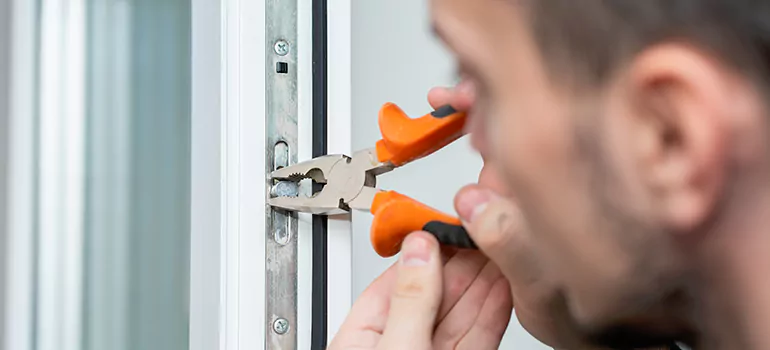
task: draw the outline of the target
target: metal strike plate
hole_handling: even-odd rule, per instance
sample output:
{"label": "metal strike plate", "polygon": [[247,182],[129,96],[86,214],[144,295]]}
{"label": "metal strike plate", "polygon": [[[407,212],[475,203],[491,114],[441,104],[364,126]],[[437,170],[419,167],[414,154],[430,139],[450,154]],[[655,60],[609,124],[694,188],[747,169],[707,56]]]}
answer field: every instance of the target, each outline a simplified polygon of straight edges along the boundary
{"label": "metal strike plate", "polygon": [[[297,162],[298,110],[297,39],[298,35],[297,16],[298,1],[266,0],[266,36],[267,41],[266,54],[266,91],[267,95],[266,116],[267,155],[268,163],[267,173]],[[268,207],[265,233],[266,247],[266,309],[265,350],[288,350],[297,348],[297,279],[298,223],[296,214]],[[268,194],[273,188],[274,182],[270,179],[266,185]]]}

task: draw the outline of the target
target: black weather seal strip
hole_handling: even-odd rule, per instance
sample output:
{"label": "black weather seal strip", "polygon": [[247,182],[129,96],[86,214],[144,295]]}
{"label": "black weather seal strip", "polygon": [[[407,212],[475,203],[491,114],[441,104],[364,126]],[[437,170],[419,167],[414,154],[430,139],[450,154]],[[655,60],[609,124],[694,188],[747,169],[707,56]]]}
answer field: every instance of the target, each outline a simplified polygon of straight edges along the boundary
{"label": "black weather seal strip", "polygon": [[[328,128],[327,113],[327,52],[328,48],[327,17],[327,0],[312,0],[312,35],[313,41],[312,64],[313,94],[313,120],[312,124],[313,134],[313,146],[312,153],[313,157],[327,155],[327,132]],[[327,283],[328,263],[327,220],[325,216],[313,216],[312,241],[312,311],[311,350],[324,350],[327,346]]]}

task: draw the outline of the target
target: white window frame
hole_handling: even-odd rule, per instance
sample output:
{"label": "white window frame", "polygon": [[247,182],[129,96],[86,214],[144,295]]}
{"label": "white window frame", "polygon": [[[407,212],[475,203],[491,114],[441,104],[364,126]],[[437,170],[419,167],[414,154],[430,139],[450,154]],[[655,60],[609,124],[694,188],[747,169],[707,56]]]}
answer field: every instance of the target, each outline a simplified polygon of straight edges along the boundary
{"label": "white window frame", "polygon": [[[0,257],[7,256],[7,246],[6,241],[8,229],[6,222],[7,212],[8,167],[9,129],[9,117],[10,109],[9,105],[10,93],[10,69],[11,18],[11,1],[0,1]],[[5,320],[1,317],[5,314],[6,304],[6,288],[0,288],[0,347],[5,343]],[[8,262],[4,259],[0,259],[0,286],[6,286],[6,268]]]}
{"label": "white window frame", "polygon": [[[328,37],[329,101],[328,122],[329,126],[328,147],[329,153],[352,153],[352,51],[351,33],[352,29],[352,0],[329,0],[328,9]],[[334,271],[328,275],[328,340],[332,339],[343,322],[352,303],[352,232],[351,217],[330,218],[328,225],[329,238],[328,243],[329,256],[328,263],[329,269]]]}
{"label": "white window frame", "polygon": [[[265,297],[265,247],[263,234],[265,229],[265,131],[265,2],[241,0],[193,0],[193,60],[192,157],[190,349],[257,349],[265,347]],[[350,153],[351,141],[350,0],[328,0],[328,153]],[[351,305],[351,228],[349,216],[328,219],[327,334],[329,340],[336,334]],[[298,1],[299,5],[299,66],[299,143],[298,161],[309,159],[312,153],[312,1]],[[300,216],[298,258],[298,349],[310,349],[312,242],[309,216]]]}
{"label": "white window frame", "polygon": [[[6,258],[7,285],[4,346],[8,349],[31,349],[34,331],[37,349],[79,349],[81,344],[82,286],[82,215],[84,200],[83,190],[85,114],[85,49],[85,0],[43,0],[39,2],[18,0],[12,3],[11,77],[8,198],[8,254]],[[39,124],[40,135],[35,136]],[[35,191],[36,180],[40,187]]]}
{"label": "white window frame", "polygon": [[31,312],[34,299],[33,279],[34,275],[33,249],[34,241],[33,218],[34,194],[34,109],[35,82],[33,81],[35,56],[34,50],[37,27],[35,15],[37,8],[36,3],[31,1],[17,1],[13,2],[12,29],[11,83],[9,148],[8,201],[8,232],[8,254],[6,258],[7,283],[4,349],[30,349],[33,320]]}
{"label": "white window frame", "polygon": [[35,82],[30,78],[34,76],[34,46],[37,29],[35,18],[37,7],[35,2],[23,2],[15,1],[12,10],[11,66],[13,67],[10,80],[11,88],[9,122],[10,126],[9,143],[8,203],[7,228],[8,254],[6,258],[7,287],[6,294],[5,337],[3,345],[5,349],[29,349],[31,344],[32,316],[31,312],[34,298],[33,277],[33,219],[34,187],[33,183],[34,169],[33,135],[34,121],[34,90]]}

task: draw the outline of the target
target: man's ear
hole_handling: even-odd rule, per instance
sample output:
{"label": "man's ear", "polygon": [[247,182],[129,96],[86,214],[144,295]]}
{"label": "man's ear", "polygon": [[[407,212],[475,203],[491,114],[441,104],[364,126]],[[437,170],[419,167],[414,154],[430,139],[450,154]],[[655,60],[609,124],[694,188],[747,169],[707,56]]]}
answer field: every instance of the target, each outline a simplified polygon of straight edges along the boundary
{"label": "man's ear", "polygon": [[735,75],[727,67],[704,52],[691,46],[679,43],[667,43],[651,47],[637,56],[629,67],[629,88],[634,120],[634,142],[638,157],[639,175],[653,201],[655,213],[665,226],[677,232],[689,232],[706,221],[717,205],[725,180],[729,131],[726,123],[730,113],[730,91],[736,83]]}

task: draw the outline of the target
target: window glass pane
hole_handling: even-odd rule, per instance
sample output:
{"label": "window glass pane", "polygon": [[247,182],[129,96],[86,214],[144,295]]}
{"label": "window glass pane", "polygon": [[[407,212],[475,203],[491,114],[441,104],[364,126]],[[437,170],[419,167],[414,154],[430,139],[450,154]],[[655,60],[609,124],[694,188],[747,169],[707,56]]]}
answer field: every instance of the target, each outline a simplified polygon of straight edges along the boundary
{"label": "window glass pane", "polygon": [[87,52],[87,195],[85,217],[85,252],[83,340],[85,349],[187,349],[189,265],[190,147],[190,0],[88,0]]}
{"label": "window glass pane", "polygon": [[[0,315],[8,324],[7,343],[0,334],[0,349],[27,350],[178,350],[188,349],[190,206],[190,184],[191,0],[0,0],[0,255],[9,266],[0,266]],[[10,96],[12,111],[7,112],[6,96]],[[7,11],[6,4],[13,4],[18,11]],[[4,36],[10,32],[12,41],[8,45]],[[4,147],[10,143],[7,163]],[[11,93],[6,93],[5,84],[10,82]],[[5,293],[10,301],[2,306]],[[14,31],[6,28],[13,21]],[[7,66],[6,57],[14,58]]]}

